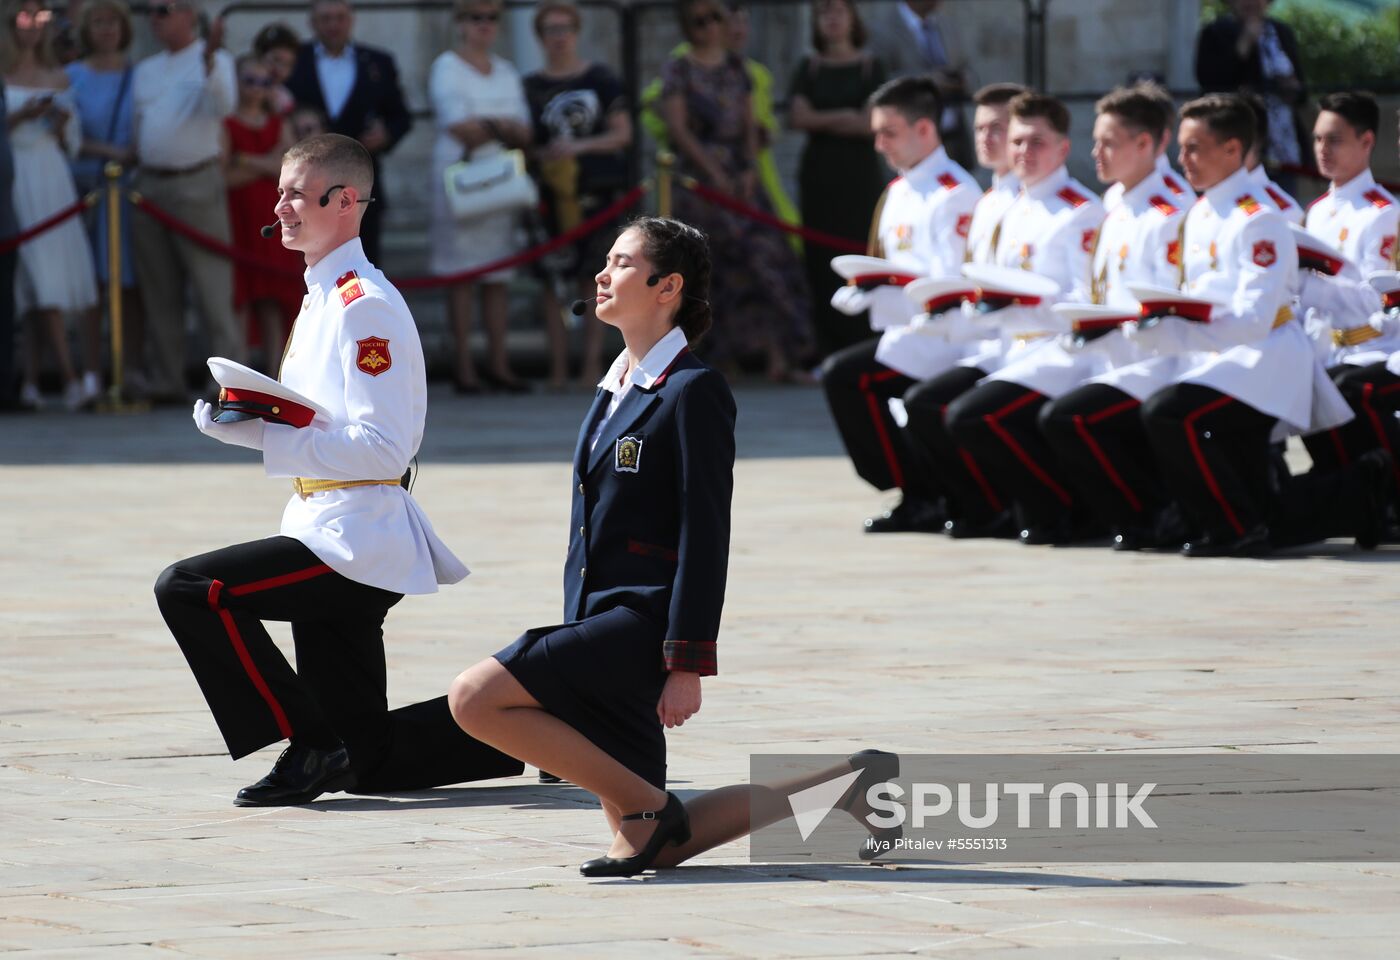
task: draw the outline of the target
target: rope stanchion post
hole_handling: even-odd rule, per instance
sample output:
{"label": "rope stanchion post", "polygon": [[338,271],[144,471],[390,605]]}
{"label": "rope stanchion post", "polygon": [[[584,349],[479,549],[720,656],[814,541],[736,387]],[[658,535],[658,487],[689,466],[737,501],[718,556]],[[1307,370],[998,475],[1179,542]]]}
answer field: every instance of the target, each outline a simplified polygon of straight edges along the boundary
{"label": "rope stanchion post", "polygon": [[668,218],[672,216],[673,181],[676,158],[675,154],[664,150],[657,154],[657,188],[658,216]]}
{"label": "rope stanchion post", "polygon": [[106,212],[108,288],[112,369],[107,399],[97,407],[101,413],[123,413],[142,412],[150,407],[146,402],[132,402],[127,398],[124,384],[125,362],[122,273],[121,218],[121,178],[124,172],[120,163],[110,162],[102,168],[106,181],[105,196]]}

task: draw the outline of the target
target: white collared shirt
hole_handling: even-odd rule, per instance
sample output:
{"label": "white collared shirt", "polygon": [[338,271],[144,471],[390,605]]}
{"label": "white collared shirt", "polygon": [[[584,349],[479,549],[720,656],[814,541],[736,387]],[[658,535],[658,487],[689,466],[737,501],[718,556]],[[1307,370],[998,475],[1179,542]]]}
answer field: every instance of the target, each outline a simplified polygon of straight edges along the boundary
{"label": "white collared shirt", "polygon": [[316,42],[314,49],[316,68],[328,117],[333,120],[340,115],[357,79],[357,70],[355,48],[348,43],[338,56],[330,54],[322,44]]}
{"label": "white collared shirt", "polygon": [[204,64],[204,41],[197,40],[178,52],[162,51],[141,61],[134,69],[132,82],[136,149],[143,166],[180,169],[196,166],[219,157],[223,118],[236,107],[236,83],[233,57],[225,50],[215,51],[213,69],[206,76]]}
{"label": "white collared shirt", "polygon": [[628,371],[629,353],[625,348],[615,360],[598,386],[613,395],[603,415],[595,425],[589,440],[589,451],[594,448],[606,425],[620,405],[622,400],[634,386],[650,388],[688,345],[687,339],[680,327],[674,327],[655,344],[634,368]]}

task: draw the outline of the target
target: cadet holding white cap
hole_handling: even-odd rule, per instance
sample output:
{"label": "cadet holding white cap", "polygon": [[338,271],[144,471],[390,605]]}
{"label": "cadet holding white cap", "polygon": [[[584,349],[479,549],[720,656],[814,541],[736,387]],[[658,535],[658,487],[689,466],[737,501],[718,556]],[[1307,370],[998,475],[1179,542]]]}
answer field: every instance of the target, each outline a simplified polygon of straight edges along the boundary
{"label": "cadet holding white cap", "polygon": [[[327,790],[404,789],[521,772],[521,765],[463,735],[452,720],[444,697],[388,714],[382,625],[387,611],[407,593],[430,593],[467,576],[467,570],[436,536],[425,515],[401,483],[421,442],[426,406],[425,365],[413,318],[399,293],[363,255],[358,228],[374,182],[370,156],[356,140],[324,134],[296,144],[284,157],[275,211],[283,245],[304,252],[308,293],[285,352],[280,385],[229,362],[211,361],[211,371],[224,381],[220,409],[200,400],[193,407],[197,429],[222,442],[261,451],[267,475],[291,479],[294,489],[283,515],[280,536],[229,547],[175,563],[162,573],[155,587],[161,611],[195,674],[234,759],[286,738],[291,742],[266,778],[238,792],[237,805],[306,804]],[[298,669],[294,671],[265,631],[261,620],[290,621]]]}

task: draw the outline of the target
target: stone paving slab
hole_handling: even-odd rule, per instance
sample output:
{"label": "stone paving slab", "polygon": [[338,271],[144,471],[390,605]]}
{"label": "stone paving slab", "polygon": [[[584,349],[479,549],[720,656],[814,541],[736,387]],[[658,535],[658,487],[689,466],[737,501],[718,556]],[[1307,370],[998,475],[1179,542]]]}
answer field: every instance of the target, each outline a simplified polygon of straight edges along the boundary
{"label": "stone paving slab", "polygon": [[[273,532],[286,492],[245,453],[198,437],[183,410],[131,417],[0,418],[0,484],[5,537],[0,561],[0,950],[37,958],[260,957],[684,957],[1394,957],[1400,864],[750,865],[744,841],[718,848],[685,868],[640,880],[585,881],[576,865],[607,843],[595,800],[581,790],[520,779],[387,797],[333,797],[307,808],[244,811],[228,803],[234,790],[264,773],[277,748],[231,764],[150,594],[156,573],[178,557]],[[1186,561],[1170,555],[1117,556],[1100,547],[1053,550],[920,536],[864,537],[858,521],[882,501],[851,474],[815,390],[742,388],[731,584],[717,677],[706,681],[703,712],[670,738],[675,790],[684,793],[746,779],[750,752],[844,752],[872,745],[911,752],[1224,751],[1271,753],[1400,752],[1397,550],[1362,555],[1334,542],[1263,561]],[[460,668],[502,647],[527,626],[557,621],[567,510],[567,462],[584,396],[459,399],[435,389],[416,496],[474,573],[465,584],[399,604],[387,625],[392,702],[438,695]]]}

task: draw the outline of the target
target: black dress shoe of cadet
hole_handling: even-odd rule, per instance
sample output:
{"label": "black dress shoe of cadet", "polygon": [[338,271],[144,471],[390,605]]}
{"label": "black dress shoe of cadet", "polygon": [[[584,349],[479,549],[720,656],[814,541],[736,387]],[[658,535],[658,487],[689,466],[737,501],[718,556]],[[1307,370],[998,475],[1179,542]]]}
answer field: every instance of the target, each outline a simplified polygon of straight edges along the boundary
{"label": "black dress shoe of cadet", "polygon": [[1260,557],[1271,553],[1272,547],[1269,538],[1269,531],[1266,525],[1258,524],[1239,538],[1215,538],[1209,533],[1182,545],[1181,554],[1187,557]]}
{"label": "black dress shoe of cadet", "polygon": [[1353,543],[1358,550],[1374,551],[1386,536],[1387,510],[1392,481],[1393,460],[1388,450],[1379,449],[1370,451],[1358,458],[1357,463],[1360,473],[1363,515]]}
{"label": "black dress shoe of cadet", "polygon": [[991,538],[1003,539],[1016,537],[1019,532],[1008,512],[1003,512],[989,519],[978,520],[963,518],[950,519],[944,523],[944,531],[951,539],[968,539]]}
{"label": "black dress shoe of cadet", "polygon": [[558,784],[563,782],[561,778],[553,774],[540,769],[538,772],[538,782],[541,784]]}
{"label": "black dress shoe of cadet", "polygon": [[629,877],[647,870],[666,844],[680,845],[690,841],[691,831],[687,810],[677,796],[668,792],[666,805],[662,810],[641,812],[622,816],[621,821],[656,820],[656,825],[651,836],[642,850],[633,856],[624,858],[604,856],[587,861],[580,866],[581,875],[592,877]]}
{"label": "black dress shoe of cadet", "polygon": [[1067,521],[1061,520],[1039,524],[1029,524],[1020,531],[1019,536],[1021,543],[1029,546],[1046,545],[1064,545],[1073,541],[1072,524]]}
{"label": "black dress shoe of cadet", "polygon": [[284,750],[267,776],[257,782],[240,790],[234,802],[238,806],[287,806],[309,803],[325,792],[340,791],[354,786],[355,779],[352,773],[348,753],[344,746],[328,749],[309,748],[293,744]]}
{"label": "black dress shoe of cadet", "polygon": [[944,518],[943,513],[935,503],[905,497],[898,506],[880,516],[867,518],[864,523],[865,533],[920,532],[939,532],[943,530]]}

